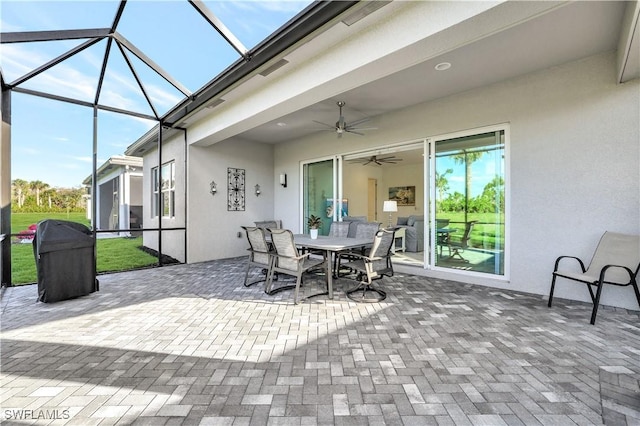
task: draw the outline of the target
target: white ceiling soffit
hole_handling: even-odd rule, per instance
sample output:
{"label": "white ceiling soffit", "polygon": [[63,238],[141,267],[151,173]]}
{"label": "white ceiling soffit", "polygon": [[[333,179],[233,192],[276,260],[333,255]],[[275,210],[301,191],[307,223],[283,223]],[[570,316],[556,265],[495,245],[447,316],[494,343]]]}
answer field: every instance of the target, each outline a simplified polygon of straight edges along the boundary
{"label": "white ceiling soffit", "polygon": [[[509,79],[600,53],[617,49],[621,36],[621,28],[627,2],[601,2],[579,1],[575,2],[509,2],[498,5],[482,14],[436,33],[421,42],[426,46],[467,33],[517,8],[531,11],[527,18],[507,24],[500,30],[491,32],[482,37],[476,37],[414,65],[375,80],[335,93],[328,90],[324,92],[325,98],[306,105],[290,98],[288,107],[273,108],[262,117],[271,114],[267,122],[260,123],[256,116],[248,118],[247,122],[254,122],[254,128],[236,132],[236,136],[248,140],[266,143],[276,143],[303,137],[314,132],[314,120],[330,123],[335,122],[337,115],[336,100],[346,100],[345,115],[348,122],[367,116],[371,117]],[[345,38],[353,28],[339,24],[321,37],[328,39],[337,34]],[[305,48],[286,56],[292,63],[277,71],[290,70],[296,64],[292,58],[309,54]],[[629,54],[625,76],[632,78],[635,58]],[[435,65],[445,61],[453,65],[448,71],[435,71]],[[381,8],[380,13],[389,14],[398,10],[397,6]],[[637,45],[637,32],[633,43],[629,40],[629,52]],[[288,111],[294,103],[299,105],[297,110]],[[355,25],[366,25],[368,17]],[[233,136],[228,128],[224,137]],[[211,143],[221,139],[212,135]],[[282,113],[278,116],[274,116],[276,110]]]}

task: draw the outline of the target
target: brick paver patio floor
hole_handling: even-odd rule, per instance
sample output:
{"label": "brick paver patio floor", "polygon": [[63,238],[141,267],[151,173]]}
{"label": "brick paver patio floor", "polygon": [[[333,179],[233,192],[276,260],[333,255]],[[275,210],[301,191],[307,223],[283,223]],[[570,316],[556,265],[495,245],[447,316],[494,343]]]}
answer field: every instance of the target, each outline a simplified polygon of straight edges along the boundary
{"label": "brick paver patio floor", "polygon": [[[108,425],[116,424],[181,425],[542,425],[640,424],[640,313],[601,307],[595,327],[589,324],[591,306],[557,299],[549,310],[544,297],[403,274],[381,281],[389,296],[383,303],[359,304],[347,300],[343,290],[352,284],[346,279],[337,280],[334,300],[318,297],[293,306],[290,290],[269,297],[260,285],[243,287],[244,259],[233,259],[99,276],[100,291],[81,298],[51,304],[37,303],[37,285],[2,290],[2,321],[1,422],[8,425],[31,424]],[[304,289],[307,294],[320,284],[319,277],[308,277]]]}

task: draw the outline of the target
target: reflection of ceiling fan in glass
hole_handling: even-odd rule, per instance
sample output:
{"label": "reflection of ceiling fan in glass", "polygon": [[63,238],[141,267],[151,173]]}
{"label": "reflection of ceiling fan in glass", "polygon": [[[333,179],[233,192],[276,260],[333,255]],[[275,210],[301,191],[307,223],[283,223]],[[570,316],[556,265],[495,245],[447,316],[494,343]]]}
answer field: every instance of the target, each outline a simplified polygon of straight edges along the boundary
{"label": "reflection of ceiling fan in glass", "polygon": [[388,164],[395,164],[403,160],[392,155],[383,157],[378,157],[380,156],[372,155],[374,156],[362,158],[349,160],[347,161],[357,163],[362,163],[362,165],[367,165],[372,163],[376,165],[381,165],[385,163]]}
{"label": "reflection of ceiling fan in glass", "polygon": [[343,133],[351,133],[363,136],[365,134],[360,131],[367,130],[374,130],[377,128],[371,127],[365,128],[361,128],[357,127],[357,126],[366,122],[371,119],[368,117],[349,123],[347,123],[343,115],[342,109],[345,105],[345,101],[338,101],[337,104],[339,108],[339,118],[335,125],[332,125],[314,120],[314,122],[322,125],[327,127],[327,129],[322,129],[333,131],[337,133],[338,138],[342,137]]}

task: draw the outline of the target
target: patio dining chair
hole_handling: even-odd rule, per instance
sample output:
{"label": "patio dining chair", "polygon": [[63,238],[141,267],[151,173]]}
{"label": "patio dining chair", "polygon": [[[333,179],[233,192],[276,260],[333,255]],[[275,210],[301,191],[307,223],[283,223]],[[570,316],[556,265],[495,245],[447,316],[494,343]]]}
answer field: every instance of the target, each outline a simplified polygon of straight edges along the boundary
{"label": "patio dining chair", "polygon": [[[244,281],[244,286],[247,287],[260,282],[266,282],[272,267],[273,259],[273,252],[266,240],[264,228],[242,226],[246,233],[249,244],[249,254]],[[252,267],[260,268],[265,276],[265,278],[249,283],[248,282],[249,272]]]}
{"label": "patio dining chair", "polygon": [[[372,240],[380,228],[380,223],[376,222],[369,222],[359,221],[356,225],[356,229],[354,238],[359,239]],[[342,260],[355,260],[355,257],[351,257],[350,254],[365,255],[366,253],[366,247],[358,247],[360,248],[351,249],[342,253],[337,259],[337,264],[333,267],[339,277],[343,267]],[[347,273],[354,272],[348,268],[345,268]]]}
{"label": "patio dining chair", "polygon": [[465,223],[465,229],[460,239],[456,239],[453,235],[447,235],[447,244],[450,254],[449,258],[452,259],[457,257],[460,260],[464,262],[470,262],[460,254],[468,248],[472,230],[477,221],[470,221]]}
{"label": "patio dining chair", "polygon": [[348,237],[349,227],[350,229],[350,222],[345,222],[335,221],[330,224],[329,236],[336,237],[344,238]]}
{"label": "patio dining chair", "polygon": [[254,223],[256,227],[261,228],[265,231],[265,233],[268,238],[269,233],[269,229],[282,229],[282,221],[280,220],[265,220],[263,221],[255,221]]}
{"label": "patio dining chair", "polygon": [[[357,279],[361,281],[357,286],[346,291],[347,297],[357,302],[380,302],[386,298],[386,292],[373,286],[372,282],[385,276],[393,276],[393,266],[391,260],[391,249],[395,239],[395,232],[397,228],[383,229],[378,230],[373,238],[373,244],[367,255],[354,253],[348,254],[350,261],[344,264],[344,266],[357,272]],[[362,291],[361,297],[356,298],[354,294]],[[374,293],[374,297],[367,297],[367,293]]]}
{"label": "patio dining chair", "polygon": [[[590,323],[594,325],[601,295],[604,284],[608,284],[620,286],[632,286],[637,300],[640,307],[640,292],[638,286],[638,275],[640,268],[640,236],[609,232],[605,232],[599,242],[590,263],[586,269],[582,260],[573,256],[561,256],[556,259],[552,279],[548,303],[551,308],[557,276],[586,284],[592,301],[594,305],[592,311]],[[573,269],[565,265],[564,259],[572,259],[578,262],[580,272],[575,266]],[[596,287],[595,295],[592,287]],[[559,269],[562,262],[563,268]]]}
{"label": "patio dining chair", "polygon": [[[273,265],[271,269],[271,273],[267,281],[266,293],[271,294],[284,289],[294,288],[294,304],[298,304],[298,296],[303,274],[314,269],[324,268],[326,258],[314,258],[310,257],[311,253],[300,254],[295,244],[293,235],[291,231],[286,229],[269,229],[275,252]],[[289,286],[272,289],[273,281],[273,277],[275,273],[293,276],[297,277],[295,286]]]}
{"label": "patio dining chair", "polygon": [[[340,221],[335,221],[331,223],[329,233],[328,235],[331,237],[342,238],[348,238],[348,235],[351,224],[350,222]],[[333,271],[338,271],[337,267],[338,257],[336,254],[333,258]]]}

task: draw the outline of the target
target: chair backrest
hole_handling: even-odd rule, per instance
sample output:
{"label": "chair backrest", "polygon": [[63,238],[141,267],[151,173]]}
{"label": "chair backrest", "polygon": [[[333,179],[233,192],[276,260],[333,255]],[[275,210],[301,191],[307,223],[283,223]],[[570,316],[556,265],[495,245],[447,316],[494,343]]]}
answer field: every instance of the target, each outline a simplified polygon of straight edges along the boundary
{"label": "chair backrest", "polygon": [[293,235],[291,231],[286,229],[270,229],[272,242],[275,250],[280,257],[276,257],[276,266],[280,268],[293,271],[297,271],[300,260],[296,259],[299,255],[295,244]]}
{"label": "chair backrest", "polygon": [[280,220],[268,220],[264,221],[258,221],[254,222],[256,227],[262,228],[265,229],[280,229],[282,228],[282,224]]}
{"label": "chair backrest", "polygon": [[[615,265],[626,266],[637,275],[640,268],[640,236],[616,233],[607,231],[602,236],[595,251],[592,259],[587,269],[587,272],[594,275],[599,275],[601,269],[607,265]],[[607,271],[606,278],[607,282],[625,283],[629,283],[629,274],[619,268],[612,268]]]}
{"label": "chair backrest", "polygon": [[448,226],[450,222],[450,219],[436,219],[436,228],[439,229],[444,228]]}
{"label": "chair backrest", "polygon": [[380,223],[376,222],[358,222],[356,227],[355,238],[362,239],[373,239],[377,232],[380,228]]}
{"label": "chair backrest", "polygon": [[348,234],[350,226],[350,222],[334,222],[336,221],[332,222],[330,227],[329,234],[327,235],[334,237],[348,237]]}
{"label": "chair backrest", "polygon": [[242,227],[246,232],[247,238],[249,243],[253,261],[259,263],[267,265],[269,262],[269,248],[266,241],[264,229],[256,227],[248,227],[244,226]]}
{"label": "chair backrest", "polygon": [[347,222],[351,224],[350,225],[348,237],[353,238],[355,237],[356,232],[357,224],[361,222],[366,222],[367,219],[366,216],[344,216],[342,219],[343,222]]}
{"label": "chair backrest", "polygon": [[374,271],[379,271],[388,268],[388,258],[390,255],[392,246],[394,242],[396,228],[392,228],[390,229],[379,229],[375,234],[373,238],[373,243],[368,258],[380,258],[372,262]]}

